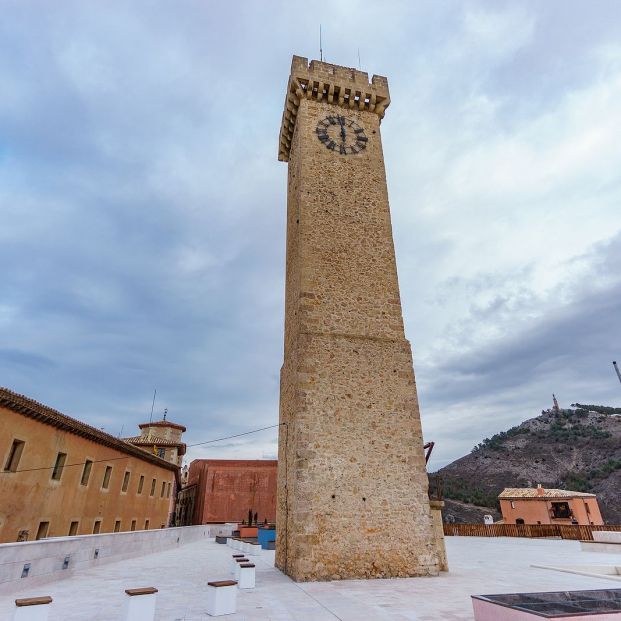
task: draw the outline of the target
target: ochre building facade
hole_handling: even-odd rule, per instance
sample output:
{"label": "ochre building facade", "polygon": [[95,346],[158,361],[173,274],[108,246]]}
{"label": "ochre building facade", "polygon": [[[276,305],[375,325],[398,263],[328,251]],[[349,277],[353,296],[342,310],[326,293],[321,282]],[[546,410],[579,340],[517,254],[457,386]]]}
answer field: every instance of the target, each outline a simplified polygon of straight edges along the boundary
{"label": "ochre building facade", "polygon": [[0,542],[28,541],[48,537],[160,528],[168,525],[178,470],[177,466],[42,404],[4,388],[0,388],[0,455],[2,470],[0,474]]}
{"label": "ochre building facade", "polygon": [[509,524],[557,524],[604,525],[596,495],[588,493],[556,489],[548,489],[540,486],[536,488],[506,488],[499,496],[499,501],[504,523]]}
{"label": "ochre building facade", "polygon": [[379,124],[390,101],[387,79],[344,67],[293,56],[280,135],[279,160],[288,161],[288,185],[284,363],[281,371],[278,498],[276,565],[296,580],[437,575],[441,567],[442,534],[433,527],[411,350],[404,332]]}
{"label": "ochre building facade", "polygon": [[[256,516],[259,523],[266,521],[273,523],[276,517],[276,490],[278,461],[274,460],[199,460],[191,461],[188,477],[188,484],[181,492],[179,496],[177,521],[179,525],[230,522],[240,522],[248,519],[249,512]],[[193,518],[188,520],[190,510]]]}

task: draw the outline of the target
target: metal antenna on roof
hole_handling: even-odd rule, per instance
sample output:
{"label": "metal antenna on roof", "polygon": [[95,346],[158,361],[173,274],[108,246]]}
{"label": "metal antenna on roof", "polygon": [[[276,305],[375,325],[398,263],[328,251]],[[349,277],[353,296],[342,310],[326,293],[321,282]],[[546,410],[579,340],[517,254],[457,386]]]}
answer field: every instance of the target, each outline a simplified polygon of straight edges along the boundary
{"label": "metal antenna on roof", "polygon": [[322,44],[322,27],[320,23],[319,31],[319,35],[320,51],[320,60],[323,61]]}
{"label": "metal antenna on roof", "polygon": [[152,420],[154,406],[156,395],[156,389],[154,389],[154,393],[153,398],[151,411],[149,423],[151,424]]}
{"label": "metal antenna on roof", "polygon": [[166,420],[167,412],[168,412],[167,408],[164,409],[163,420]]}
{"label": "metal antenna on roof", "polygon": [[360,55],[360,51],[358,47],[358,66],[360,71],[361,69],[361,64]]}

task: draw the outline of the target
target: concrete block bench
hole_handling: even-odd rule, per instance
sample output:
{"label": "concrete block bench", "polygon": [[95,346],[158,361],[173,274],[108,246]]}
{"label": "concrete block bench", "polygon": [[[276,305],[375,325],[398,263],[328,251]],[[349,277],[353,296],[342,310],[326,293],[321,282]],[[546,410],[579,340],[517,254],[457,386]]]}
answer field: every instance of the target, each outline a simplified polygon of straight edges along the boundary
{"label": "concrete block bench", "polygon": [[252,563],[239,563],[239,573],[238,588],[243,589],[251,589],[255,588],[255,565]]}
{"label": "concrete block bench", "polygon": [[236,613],[237,587],[237,582],[233,580],[226,580],[222,581],[216,581],[208,582],[206,609],[207,614],[211,616],[220,616],[232,614]]}
{"label": "concrete block bench", "polygon": [[249,546],[248,554],[252,556],[259,556],[261,552],[261,545],[258,543],[250,543]]}
{"label": "concrete block bench", "polygon": [[144,587],[144,588],[125,589],[126,596],[124,607],[124,616],[121,618],[125,621],[153,621],[155,616],[156,598],[157,589],[153,587]]}
{"label": "concrete block bench", "polygon": [[47,621],[49,617],[49,605],[53,600],[49,595],[40,597],[17,599],[15,601],[15,611],[13,617],[13,621]]}
{"label": "concrete block bench", "polygon": [[232,555],[231,566],[231,574],[234,575],[237,567],[237,559],[241,559],[245,558],[243,554],[239,553],[237,553]]}
{"label": "concrete block bench", "polygon": [[240,558],[235,559],[236,565],[234,569],[234,572],[235,580],[239,580],[240,565],[244,563],[248,563],[250,562],[248,558],[244,557]]}

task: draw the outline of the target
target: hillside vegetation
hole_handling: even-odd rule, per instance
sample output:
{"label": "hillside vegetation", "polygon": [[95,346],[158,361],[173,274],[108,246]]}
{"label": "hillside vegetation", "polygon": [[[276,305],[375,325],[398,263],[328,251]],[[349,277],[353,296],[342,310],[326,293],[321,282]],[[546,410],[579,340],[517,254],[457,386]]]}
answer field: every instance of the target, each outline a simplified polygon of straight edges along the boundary
{"label": "hillside vegetation", "polygon": [[444,517],[446,521],[471,521],[475,506],[499,518],[497,495],[506,487],[533,487],[540,483],[545,487],[597,493],[604,520],[610,523],[621,523],[621,408],[575,403],[570,409],[544,410],[539,416],[484,440],[473,448],[470,453],[438,471],[444,479],[444,490],[447,505]]}

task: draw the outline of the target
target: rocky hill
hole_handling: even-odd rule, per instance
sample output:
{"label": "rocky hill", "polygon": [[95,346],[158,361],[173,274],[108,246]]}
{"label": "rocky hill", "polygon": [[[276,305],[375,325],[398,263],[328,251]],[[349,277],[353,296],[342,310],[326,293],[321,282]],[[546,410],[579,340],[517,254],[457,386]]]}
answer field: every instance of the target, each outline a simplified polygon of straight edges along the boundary
{"label": "rocky hill", "polygon": [[444,515],[445,522],[483,522],[482,517],[486,512],[499,519],[497,496],[504,487],[534,487],[538,484],[548,487],[596,493],[604,519],[608,523],[621,524],[621,409],[602,406],[573,404],[571,409],[545,410],[539,416],[481,442],[470,453],[438,471],[444,480],[444,493],[447,500]]}

